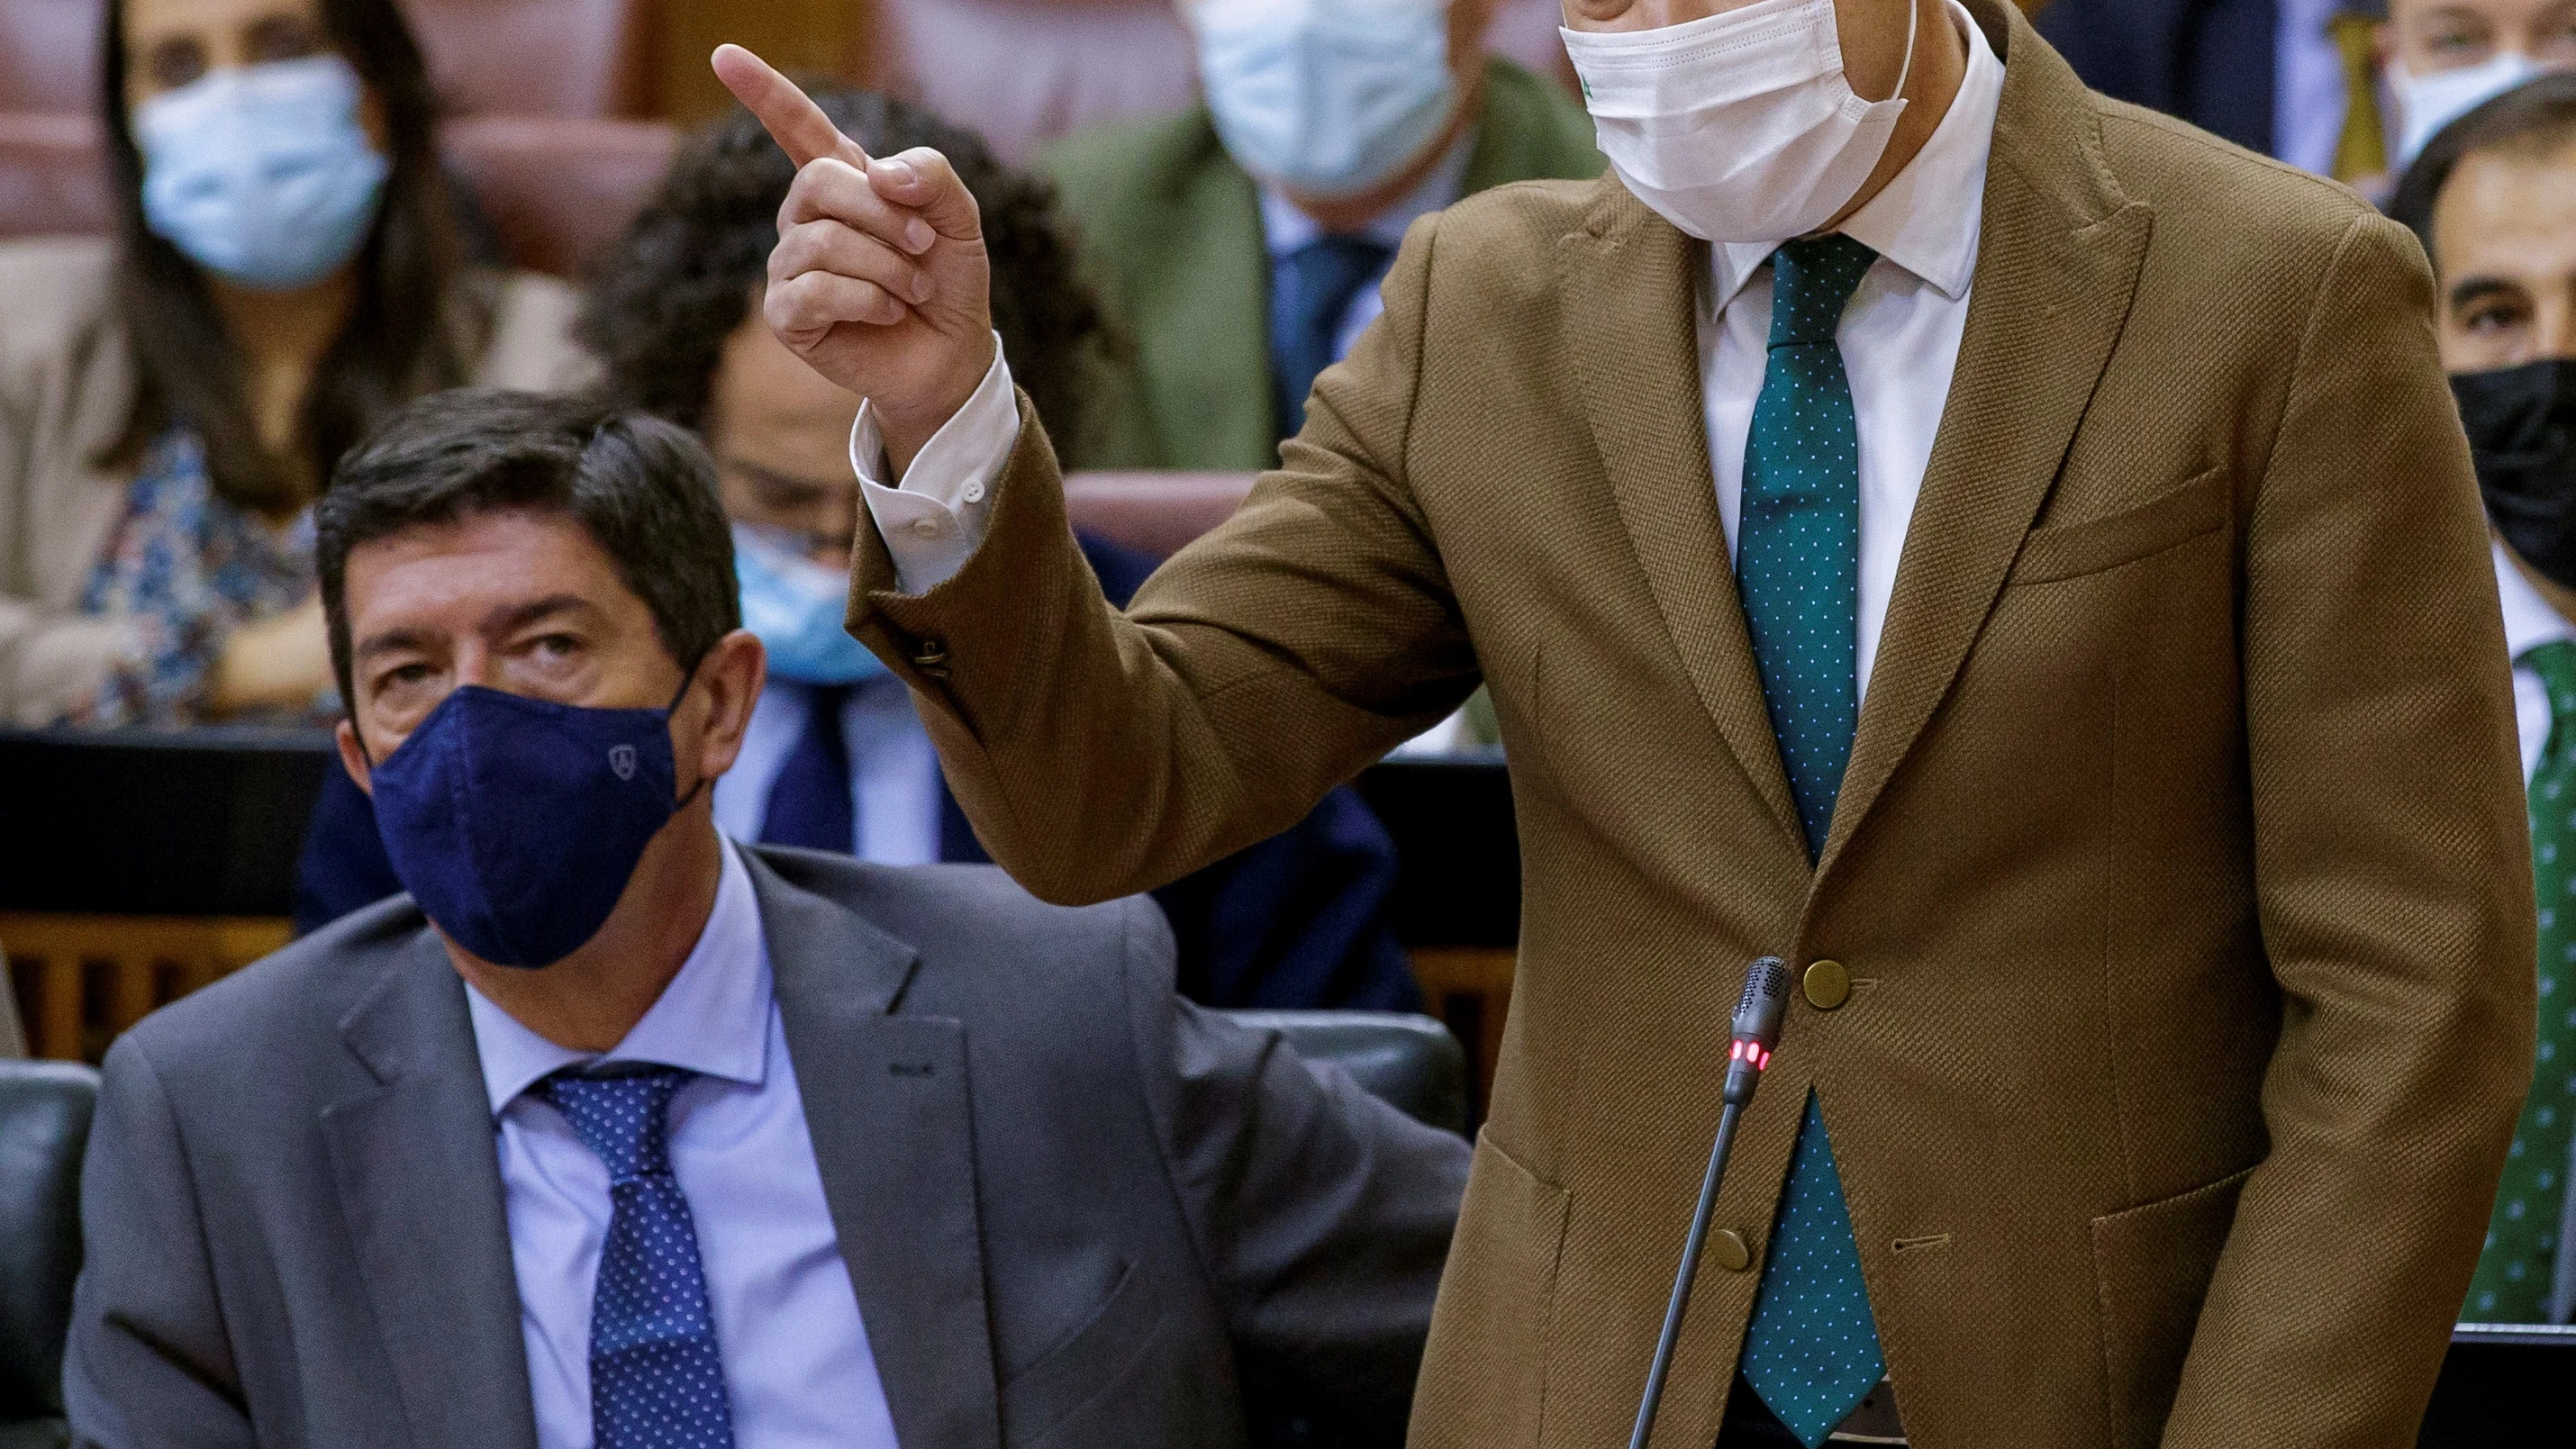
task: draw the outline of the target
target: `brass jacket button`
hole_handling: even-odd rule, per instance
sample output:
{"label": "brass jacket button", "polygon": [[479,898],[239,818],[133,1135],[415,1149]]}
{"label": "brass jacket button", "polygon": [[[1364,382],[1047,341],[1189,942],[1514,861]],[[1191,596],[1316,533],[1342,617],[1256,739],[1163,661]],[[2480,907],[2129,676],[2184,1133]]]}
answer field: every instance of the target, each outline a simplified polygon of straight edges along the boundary
{"label": "brass jacket button", "polygon": [[1734,1229],[1718,1229],[1709,1239],[1708,1250],[1714,1263],[1727,1272],[1743,1272],[1749,1268],[1752,1262],[1750,1249],[1744,1237]]}
{"label": "brass jacket button", "polygon": [[1845,1004],[1850,994],[1850,980],[1847,970],[1838,960],[1825,959],[1814,962],[1804,973],[1802,990],[1810,1005],[1821,1011],[1833,1011]]}
{"label": "brass jacket button", "polygon": [[934,638],[918,640],[911,662],[924,674],[934,677],[945,677],[948,671],[949,654],[944,641]]}

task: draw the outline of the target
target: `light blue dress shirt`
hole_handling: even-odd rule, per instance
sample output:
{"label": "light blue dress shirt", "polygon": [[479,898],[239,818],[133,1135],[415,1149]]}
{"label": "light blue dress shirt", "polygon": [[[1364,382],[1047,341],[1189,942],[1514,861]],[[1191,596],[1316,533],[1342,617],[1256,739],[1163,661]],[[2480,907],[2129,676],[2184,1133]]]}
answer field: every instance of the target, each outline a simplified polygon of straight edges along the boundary
{"label": "light blue dress shirt", "polygon": [[[906,685],[893,675],[879,675],[856,686],[843,705],[842,732],[851,768],[854,832],[851,853],[881,865],[935,864],[943,859],[943,779],[934,747],[918,717]],[[804,732],[814,707],[815,687],[773,677],[756,703],[737,762],[715,785],[714,812],[717,827],[730,838],[751,844],[759,841],[777,779]]]}
{"label": "light blue dress shirt", "polygon": [[824,1193],[786,1043],[754,888],[735,848],[726,847],[717,900],[700,939],[678,974],[623,1042],[600,1058],[567,1050],[533,1033],[469,985],[469,1010],[491,1107],[541,1449],[592,1449],[589,1345],[595,1280],[612,1209],[607,1170],[557,1111],[525,1090],[557,1069],[594,1060],[656,1063],[700,1074],[679,1089],[670,1107],[669,1154],[694,1218],[739,1449],[895,1449],[894,1427]]}

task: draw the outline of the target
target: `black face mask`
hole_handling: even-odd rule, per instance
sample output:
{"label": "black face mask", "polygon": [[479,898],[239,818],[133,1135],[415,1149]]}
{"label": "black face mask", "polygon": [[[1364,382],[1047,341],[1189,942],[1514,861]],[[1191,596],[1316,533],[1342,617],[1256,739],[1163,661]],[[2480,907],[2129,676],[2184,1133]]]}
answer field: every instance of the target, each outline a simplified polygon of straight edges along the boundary
{"label": "black face mask", "polygon": [[2474,456],[2481,493],[2491,522],[2506,543],[2541,575],[2562,586],[2576,590],[2576,360],[2552,360],[2500,371],[2455,375],[2451,380]]}

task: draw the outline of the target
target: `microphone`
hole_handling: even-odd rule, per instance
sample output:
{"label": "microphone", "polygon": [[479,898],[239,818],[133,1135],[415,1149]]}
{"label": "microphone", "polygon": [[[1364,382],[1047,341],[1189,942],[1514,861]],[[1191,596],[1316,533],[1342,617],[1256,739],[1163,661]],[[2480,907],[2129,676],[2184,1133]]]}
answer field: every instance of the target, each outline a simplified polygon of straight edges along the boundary
{"label": "microphone", "polygon": [[1631,1449],[1646,1449],[1686,1312],[1738,1122],[1769,1065],[1783,1027],[1791,980],[1788,963],[1776,957],[1763,957],[1751,964],[1733,1020],[1729,1064],[1723,1088],[1721,1117],[1629,1444]]}

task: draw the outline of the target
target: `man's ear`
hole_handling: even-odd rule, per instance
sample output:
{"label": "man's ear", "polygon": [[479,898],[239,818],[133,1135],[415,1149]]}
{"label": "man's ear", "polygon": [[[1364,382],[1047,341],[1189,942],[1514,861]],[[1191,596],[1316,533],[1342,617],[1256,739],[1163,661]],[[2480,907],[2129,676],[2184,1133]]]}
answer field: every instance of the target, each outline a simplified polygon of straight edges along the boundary
{"label": "man's ear", "polygon": [[349,719],[345,718],[336,726],[335,737],[341,762],[346,773],[362,792],[372,795],[371,772],[354,726]]}
{"label": "man's ear", "polygon": [[729,770],[738,757],[754,707],[766,683],[766,651],[756,636],[739,628],[718,641],[699,666],[692,692],[705,700],[705,712],[697,743],[697,779],[711,781]]}

